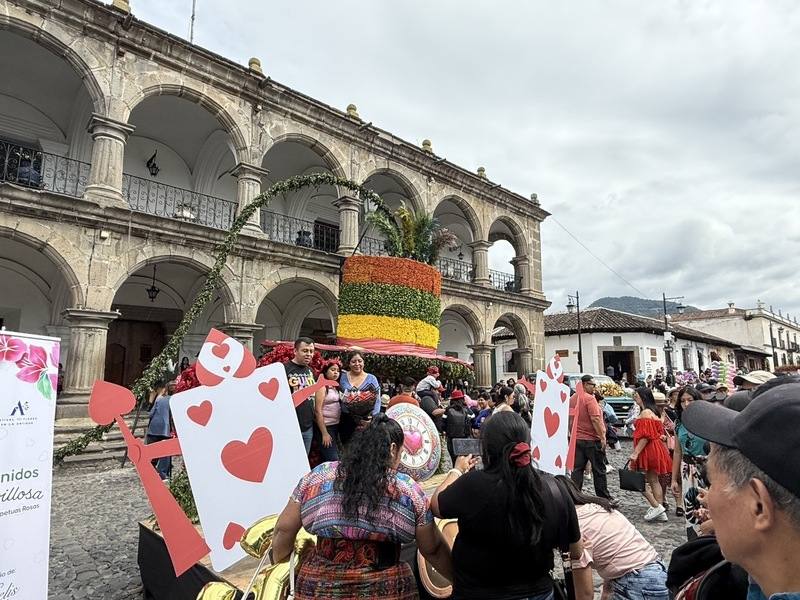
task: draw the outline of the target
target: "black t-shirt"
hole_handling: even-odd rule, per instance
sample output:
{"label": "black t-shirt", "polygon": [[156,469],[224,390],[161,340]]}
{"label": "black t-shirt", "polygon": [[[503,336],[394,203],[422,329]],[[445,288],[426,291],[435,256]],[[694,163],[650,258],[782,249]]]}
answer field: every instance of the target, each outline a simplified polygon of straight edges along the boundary
{"label": "black t-shirt", "polygon": [[[293,393],[301,389],[314,384],[315,380],[313,372],[309,366],[302,366],[290,361],[284,364],[290,388]],[[311,428],[314,422],[314,396],[313,394],[301,404],[296,407],[296,414],[301,431],[305,431]]]}
{"label": "black t-shirt", "polygon": [[[554,567],[553,550],[558,547],[559,532],[567,528],[569,542],[574,543],[580,540],[580,530],[575,508],[566,491],[562,489],[562,498],[554,500],[546,482],[542,481],[541,492],[545,509],[540,540],[536,545],[531,545],[516,532],[512,532],[504,510],[506,495],[499,473],[473,470],[461,477],[438,495],[439,511],[444,518],[458,518],[459,531],[452,550],[454,575],[454,600],[507,600],[523,598],[553,590],[549,572]],[[560,510],[555,501],[569,504]],[[568,522],[564,523],[558,517],[566,513]],[[542,474],[543,478],[551,475]]]}

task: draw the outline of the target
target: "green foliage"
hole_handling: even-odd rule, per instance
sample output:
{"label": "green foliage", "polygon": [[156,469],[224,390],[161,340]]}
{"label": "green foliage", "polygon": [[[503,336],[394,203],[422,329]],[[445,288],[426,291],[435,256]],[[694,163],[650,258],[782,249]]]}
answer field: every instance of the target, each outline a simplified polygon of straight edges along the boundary
{"label": "green foliage", "polygon": [[441,303],[438,298],[427,292],[403,286],[389,284],[367,283],[349,283],[340,285],[339,300],[339,314],[379,315],[412,319],[417,319],[438,327],[440,323]]}
{"label": "green foliage", "polygon": [[184,466],[172,475],[169,487],[170,491],[184,512],[192,523],[199,523],[199,518],[196,505],[193,496],[187,472]]}
{"label": "green foliage", "polygon": [[470,385],[474,383],[474,372],[467,366],[459,363],[412,356],[384,355],[364,353],[365,370],[376,375],[380,381],[387,380],[398,380],[407,376],[420,380],[425,377],[428,367],[437,366],[440,371],[440,379],[443,381],[460,379],[469,382]]}
{"label": "green foliage", "polygon": [[441,226],[437,219],[427,213],[415,214],[402,204],[393,214],[382,204],[378,204],[377,210],[367,215],[367,221],[386,237],[386,245],[387,251],[390,256],[406,258],[432,265],[436,263],[442,249],[448,247],[452,248],[458,245],[458,238],[451,232]]}

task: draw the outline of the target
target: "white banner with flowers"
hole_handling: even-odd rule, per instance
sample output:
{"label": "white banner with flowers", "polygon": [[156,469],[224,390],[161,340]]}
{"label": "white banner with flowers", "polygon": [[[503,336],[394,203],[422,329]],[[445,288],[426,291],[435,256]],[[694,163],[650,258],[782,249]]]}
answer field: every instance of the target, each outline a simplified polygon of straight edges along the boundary
{"label": "white banner with flowers", "polygon": [[12,598],[22,600],[38,600],[47,598],[53,439],[60,343],[60,339],[6,331],[0,332],[0,598]]}

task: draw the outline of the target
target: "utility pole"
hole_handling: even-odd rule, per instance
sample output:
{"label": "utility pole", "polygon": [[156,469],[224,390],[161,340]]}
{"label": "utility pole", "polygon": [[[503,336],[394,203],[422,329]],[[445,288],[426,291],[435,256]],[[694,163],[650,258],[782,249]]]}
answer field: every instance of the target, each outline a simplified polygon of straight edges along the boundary
{"label": "utility pole", "polygon": [[[665,293],[662,293],[664,322],[665,328],[665,344],[664,349],[667,368],[667,382],[669,386],[674,386],[674,378],[672,360],[672,352],[673,346],[671,336],[669,329],[669,323],[667,313],[667,301],[682,300],[684,296],[667,298]],[[679,303],[676,309],[679,314],[682,314],[685,307]]]}
{"label": "utility pole", "polygon": [[579,371],[583,374],[582,349],[582,336],[580,314],[580,306],[579,291],[576,291],[574,296],[568,294],[568,301],[567,308],[569,312],[576,308],[577,316],[578,353],[578,361]]}
{"label": "utility pole", "polygon": [[196,0],[192,0],[192,9],[190,21],[189,42],[193,43],[194,26],[195,22],[196,10]]}

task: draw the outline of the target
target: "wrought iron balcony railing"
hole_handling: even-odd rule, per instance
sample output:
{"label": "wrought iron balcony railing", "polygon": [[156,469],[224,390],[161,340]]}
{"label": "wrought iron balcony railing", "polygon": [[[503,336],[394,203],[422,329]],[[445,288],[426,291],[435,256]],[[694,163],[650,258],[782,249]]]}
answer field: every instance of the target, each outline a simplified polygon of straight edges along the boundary
{"label": "wrought iron balcony railing", "polygon": [[362,254],[372,256],[384,256],[388,255],[386,247],[386,241],[382,239],[367,237],[363,237],[359,246],[359,250]]}
{"label": "wrought iron balcony railing", "polygon": [[261,215],[261,227],[269,239],[278,242],[285,244],[311,248],[335,254],[339,247],[340,235],[339,227],[319,221],[310,221],[262,210]]}
{"label": "wrought iron balcony railing", "polygon": [[187,221],[219,229],[229,229],[236,215],[237,202],[211,196],[124,173],[122,193],[133,210],[153,215]]}
{"label": "wrought iron balcony railing", "polygon": [[467,282],[472,282],[474,273],[472,264],[467,262],[449,258],[442,257],[437,260],[437,267],[445,278],[458,281]]}
{"label": "wrought iron balcony railing", "polygon": [[492,287],[509,292],[519,292],[521,288],[521,282],[515,275],[492,270],[490,270],[489,273]]}
{"label": "wrought iron balcony railing", "polygon": [[43,190],[75,197],[81,197],[85,189],[91,164],[44,152],[40,150],[0,140],[0,182],[7,182],[26,187]]}

